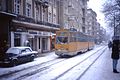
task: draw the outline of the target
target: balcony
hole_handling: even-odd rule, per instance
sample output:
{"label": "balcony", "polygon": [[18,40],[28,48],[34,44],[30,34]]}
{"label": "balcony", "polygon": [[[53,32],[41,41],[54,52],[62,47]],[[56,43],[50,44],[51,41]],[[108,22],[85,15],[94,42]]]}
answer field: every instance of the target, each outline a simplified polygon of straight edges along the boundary
{"label": "balcony", "polygon": [[60,25],[59,24],[55,24],[47,22],[41,21],[37,21],[37,24],[44,25],[56,28],[60,28]]}
{"label": "balcony", "polygon": [[32,18],[27,17],[22,15],[19,15],[14,19],[18,21],[30,23],[42,25],[51,27],[52,29],[52,27],[55,28],[60,28],[60,25],[59,24],[55,24],[47,22],[41,21],[36,21]]}
{"label": "balcony", "polygon": [[46,8],[50,5],[49,4],[48,0],[35,0],[35,3],[38,4],[42,4],[43,7]]}
{"label": "balcony", "polygon": [[43,0],[35,0],[36,3],[41,4],[43,3]]}
{"label": "balcony", "polygon": [[43,0],[43,3],[42,4],[44,8],[45,8],[49,7],[49,3],[48,0]]}
{"label": "balcony", "polygon": [[4,11],[1,11],[0,9],[0,17],[16,17],[16,15],[15,14]]}
{"label": "balcony", "polygon": [[14,19],[16,20],[25,22],[34,23],[35,23],[34,19],[21,15],[19,15]]}

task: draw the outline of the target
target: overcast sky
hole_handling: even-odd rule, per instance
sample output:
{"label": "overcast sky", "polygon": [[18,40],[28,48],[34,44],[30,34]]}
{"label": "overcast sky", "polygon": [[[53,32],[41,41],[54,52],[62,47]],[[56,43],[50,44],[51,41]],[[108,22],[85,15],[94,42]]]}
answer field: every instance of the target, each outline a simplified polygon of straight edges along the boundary
{"label": "overcast sky", "polygon": [[107,33],[111,35],[112,32],[113,34],[113,30],[111,28],[107,27],[107,24],[105,24],[104,14],[101,12],[103,7],[103,3],[104,4],[106,0],[89,0],[88,5],[88,7],[93,9],[93,12],[94,10],[97,14],[97,20],[101,25],[105,30],[106,28]]}

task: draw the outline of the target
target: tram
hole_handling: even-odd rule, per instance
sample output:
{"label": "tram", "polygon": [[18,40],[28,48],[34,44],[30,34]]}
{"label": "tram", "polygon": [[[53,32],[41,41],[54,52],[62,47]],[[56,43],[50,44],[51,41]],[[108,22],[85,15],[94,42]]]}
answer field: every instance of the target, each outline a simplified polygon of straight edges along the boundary
{"label": "tram", "polygon": [[77,31],[72,31],[64,29],[60,29],[59,31],[56,31],[55,46],[55,54],[61,57],[71,57],[83,52],[87,51],[91,49],[93,49],[94,45],[95,45],[94,40],[94,38],[90,36],[89,36]]}

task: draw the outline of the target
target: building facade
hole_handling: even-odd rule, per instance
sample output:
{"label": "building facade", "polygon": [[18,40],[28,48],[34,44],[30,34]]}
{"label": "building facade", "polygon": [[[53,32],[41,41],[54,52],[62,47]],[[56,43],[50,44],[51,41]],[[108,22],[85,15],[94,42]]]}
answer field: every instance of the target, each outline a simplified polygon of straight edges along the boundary
{"label": "building facade", "polygon": [[[12,47],[15,46],[26,46],[26,43],[29,42],[29,46],[34,50],[36,50],[40,52],[44,52],[49,51],[52,49],[52,41],[54,37],[55,31],[60,29],[60,26],[58,17],[59,13],[57,12],[59,8],[60,7],[56,4],[60,3],[56,0],[0,0],[0,23],[1,21],[0,26],[3,30],[0,31],[0,37],[5,36],[5,38],[1,39],[1,41],[0,42],[4,44],[0,44],[1,46],[0,50],[3,52],[5,52],[7,48]],[[3,50],[3,48],[6,48],[6,49]],[[5,29],[3,29],[4,26]]]}
{"label": "building facade", "polygon": [[[91,12],[88,19],[87,2],[88,0],[0,0],[0,28],[1,26],[0,35],[1,39],[0,40],[0,49],[1,53],[4,53],[9,47],[18,46],[29,46],[34,50],[41,52],[51,51],[54,46],[54,41],[55,31],[59,30],[61,28],[70,29],[78,31],[95,36],[96,34],[96,16],[97,16],[95,12],[91,10],[90,9]],[[29,43],[29,45],[26,44]]]}
{"label": "building facade", "polygon": [[65,29],[73,29],[77,31],[79,31],[85,33],[86,33],[86,20],[87,6],[87,1],[90,1],[88,0],[60,0],[61,4],[60,3],[61,7],[61,11],[63,11],[60,16],[61,16],[61,21],[62,19],[61,23],[63,27],[64,26]]}
{"label": "building facade", "polygon": [[105,40],[106,38],[106,32],[104,28],[102,27],[101,26],[99,22],[97,22],[97,16],[96,12],[91,9],[87,9],[87,34],[94,37],[94,40],[96,44],[99,44],[103,42],[103,41],[107,41]]}
{"label": "building facade", "polygon": [[97,31],[97,16],[96,12],[91,9],[87,9],[87,32],[89,35],[93,35],[95,38]]}

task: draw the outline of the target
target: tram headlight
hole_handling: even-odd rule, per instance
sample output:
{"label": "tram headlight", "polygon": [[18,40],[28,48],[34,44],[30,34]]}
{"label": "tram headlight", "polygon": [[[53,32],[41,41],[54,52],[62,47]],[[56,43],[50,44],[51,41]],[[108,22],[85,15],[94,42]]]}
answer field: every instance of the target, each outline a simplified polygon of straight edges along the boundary
{"label": "tram headlight", "polygon": [[59,48],[58,51],[61,51]]}

